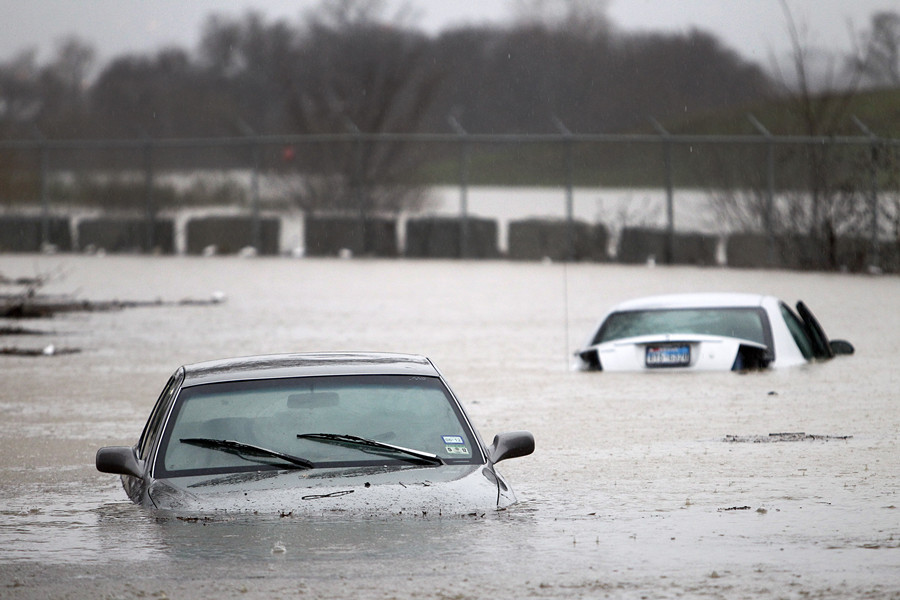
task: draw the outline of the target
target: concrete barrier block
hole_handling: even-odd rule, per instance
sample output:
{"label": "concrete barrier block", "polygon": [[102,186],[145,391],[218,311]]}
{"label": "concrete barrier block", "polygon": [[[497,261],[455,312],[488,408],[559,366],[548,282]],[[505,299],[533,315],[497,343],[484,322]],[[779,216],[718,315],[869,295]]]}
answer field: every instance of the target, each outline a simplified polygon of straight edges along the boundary
{"label": "concrete barrier block", "polygon": [[[869,272],[873,267],[884,273],[900,273],[900,242],[888,242],[880,241],[877,245],[876,255],[873,257],[871,242],[868,238],[855,238],[838,238],[835,243],[835,265],[837,269],[848,272],[861,273]],[[804,264],[803,268],[813,269],[820,268],[809,264]],[[819,257],[817,264],[824,261]]]}
{"label": "concrete barrier block", "polygon": [[877,255],[873,257],[871,240],[866,237],[857,237],[849,238],[844,237],[836,239],[836,258],[837,266],[840,270],[852,272],[868,272],[873,266],[885,273],[897,273],[900,269],[900,242],[886,242],[880,241],[877,245]]}
{"label": "concrete barrier block", "polygon": [[884,273],[900,273],[900,242],[882,243],[879,246],[878,266]]}
{"label": "concrete barrier block", "polygon": [[[253,225],[251,217],[237,216],[213,216],[188,220],[186,227],[186,249],[189,254],[202,254],[207,247],[215,246],[217,254],[236,254],[244,248],[253,245]],[[256,249],[260,255],[273,255],[279,253],[280,243],[280,220],[276,218],[260,218],[259,223],[259,231],[260,247]]]}
{"label": "concrete barrier block", "polygon": [[148,232],[146,219],[134,218],[101,217],[81,220],[77,226],[79,247],[83,250],[92,247],[114,253],[119,252],[158,252],[166,254],[174,254],[174,223],[172,219],[156,219],[152,224],[152,231]]}
{"label": "concrete barrier block", "polygon": [[591,260],[602,261],[607,259],[606,247],[608,239],[606,227],[602,225],[592,225],[578,221],[569,222],[564,220],[528,219],[509,223],[508,232],[508,258],[519,260],[541,260],[547,258],[555,261],[570,260]]}
{"label": "concrete barrier block", "polygon": [[[497,241],[497,222],[489,219],[469,218],[465,220],[453,218],[433,217],[433,218],[408,219],[406,227],[406,242],[405,255],[409,257],[432,258],[495,258],[499,256]],[[463,248],[463,230],[466,226],[465,252]]]}
{"label": "concrete barrier block", "polygon": [[644,263],[651,259],[661,263],[665,261],[666,247],[666,233],[661,231],[637,228],[622,228],[617,248],[617,258],[619,262],[630,264]]}
{"label": "concrete barrier block", "polygon": [[770,254],[768,237],[762,234],[748,233],[737,233],[729,236],[726,241],[726,259],[728,266],[740,268],[763,268],[774,265],[776,258],[774,248]]}
{"label": "concrete barrier block", "polygon": [[854,272],[864,272],[868,269],[871,250],[871,245],[869,239],[853,237],[855,238],[838,238],[836,242],[836,262],[839,269]]}
{"label": "concrete barrier block", "polygon": [[[1,215],[0,220],[0,252],[42,252],[43,234],[43,220],[41,216],[21,215]],[[68,217],[50,216],[47,220],[47,242],[60,251],[72,251],[72,236],[70,219]]]}
{"label": "concrete barrier block", "polygon": [[828,262],[825,249],[821,242],[808,235],[793,235],[789,236],[780,236],[775,239],[778,266],[783,268],[801,270],[815,270],[825,268]]}
{"label": "concrete barrier block", "polygon": [[651,259],[660,264],[716,265],[716,252],[718,241],[716,237],[697,233],[677,233],[672,236],[672,256],[668,258],[668,235],[666,231],[641,228],[624,228],[621,233],[617,255],[620,262],[632,264],[644,263]]}
{"label": "concrete barrier block", "polygon": [[304,243],[306,255],[311,256],[336,256],[343,250],[349,250],[355,255],[363,254],[365,247],[364,229],[362,223],[358,218],[346,217],[335,217],[307,216],[304,220]]}
{"label": "concrete barrier block", "polygon": [[388,219],[370,218],[363,221],[357,217],[347,216],[308,216],[305,220],[304,232],[306,253],[310,256],[336,256],[343,250],[349,250],[355,255],[389,257],[397,255],[397,243],[396,222]]}
{"label": "concrete barrier block", "polygon": [[397,221],[388,219],[370,219],[366,221],[365,234],[365,254],[380,257],[395,257],[399,255],[398,246]]}
{"label": "concrete barrier block", "polygon": [[717,265],[717,257],[718,237],[696,233],[686,233],[684,234],[676,234],[673,247],[674,256],[672,260],[672,264],[685,264],[703,266]]}
{"label": "concrete barrier block", "polygon": [[[728,266],[751,268],[778,268],[798,270],[815,270],[828,268],[832,260],[827,254],[828,250],[823,242],[806,235],[790,235],[776,236],[770,240],[766,235],[755,233],[740,233],[729,236],[726,242],[726,256]],[[837,239],[835,247],[834,264],[852,271],[865,270],[868,257],[868,245],[865,240],[855,239]]]}
{"label": "concrete barrier block", "polygon": [[540,260],[547,256],[549,251],[546,240],[548,228],[553,225],[541,220],[511,221],[508,226],[507,245],[507,254],[509,258],[517,260]]}

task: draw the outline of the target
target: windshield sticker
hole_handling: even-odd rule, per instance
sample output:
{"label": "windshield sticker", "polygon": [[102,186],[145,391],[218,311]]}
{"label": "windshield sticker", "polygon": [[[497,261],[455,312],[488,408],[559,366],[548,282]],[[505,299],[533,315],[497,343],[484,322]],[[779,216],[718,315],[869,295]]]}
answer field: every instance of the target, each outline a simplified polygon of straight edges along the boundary
{"label": "windshield sticker", "polygon": [[452,435],[446,435],[442,436],[443,442],[446,444],[463,445],[464,443],[462,436]]}
{"label": "windshield sticker", "polygon": [[454,454],[469,455],[469,450],[464,446],[446,446],[445,450],[449,454]]}

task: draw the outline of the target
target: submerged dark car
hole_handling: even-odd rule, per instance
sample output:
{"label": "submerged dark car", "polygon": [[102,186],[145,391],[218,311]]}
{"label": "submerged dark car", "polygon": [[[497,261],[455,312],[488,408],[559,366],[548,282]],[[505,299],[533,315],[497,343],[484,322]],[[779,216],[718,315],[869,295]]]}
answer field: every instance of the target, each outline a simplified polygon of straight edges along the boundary
{"label": "submerged dark car", "polygon": [[439,371],[428,358],[416,355],[373,353],[321,353],[243,357],[182,366],[172,375],[155,405],[137,445],[133,447],[105,447],[97,451],[96,466],[102,472],[119,474],[130,500],[143,506],[180,511],[277,511],[294,514],[334,511],[357,511],[389,514],[426,512],[447,514],[506,507],[516,501],[514,492],[494,467],[501,460],[530,454],[535,447],[532,434],[522,431],[498,434],[487,447]]}

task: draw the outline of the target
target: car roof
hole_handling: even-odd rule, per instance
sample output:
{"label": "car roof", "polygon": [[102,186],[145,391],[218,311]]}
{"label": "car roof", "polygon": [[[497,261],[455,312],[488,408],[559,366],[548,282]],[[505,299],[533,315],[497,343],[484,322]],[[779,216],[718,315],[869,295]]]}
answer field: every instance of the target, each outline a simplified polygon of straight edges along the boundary
{"label": "car roof", "polygon": [[360,352],[325,352],[264,355],[231,358],[184,365],[184,386],[228,381],[338,375],[394,375],[439,376],[438,371],[427,357],[411,354]]}
{"label": "car roof", "polygon": [[769,297],[761,294],[735,293],[685,293],[653,296],[635,299],[618,304],[613,308],[611,312],[638,310],[649,310],[695,308],[703,308],[726,307],[730,308],[745,307],[761,307]]}

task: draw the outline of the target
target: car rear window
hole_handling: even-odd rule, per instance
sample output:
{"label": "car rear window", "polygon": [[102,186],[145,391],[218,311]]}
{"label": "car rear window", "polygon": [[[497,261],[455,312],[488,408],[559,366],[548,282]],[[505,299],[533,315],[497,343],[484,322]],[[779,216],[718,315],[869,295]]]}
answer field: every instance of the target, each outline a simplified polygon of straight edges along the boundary
{"label": "car rear window", "polygon": [[684,333],[733,337],[768,345],[763,310],[755,308],[705,308],[701,309],[673,309],[617,312],[610,315],[600,328],[592,343],[596,344],[621,339],[648,335]]}

